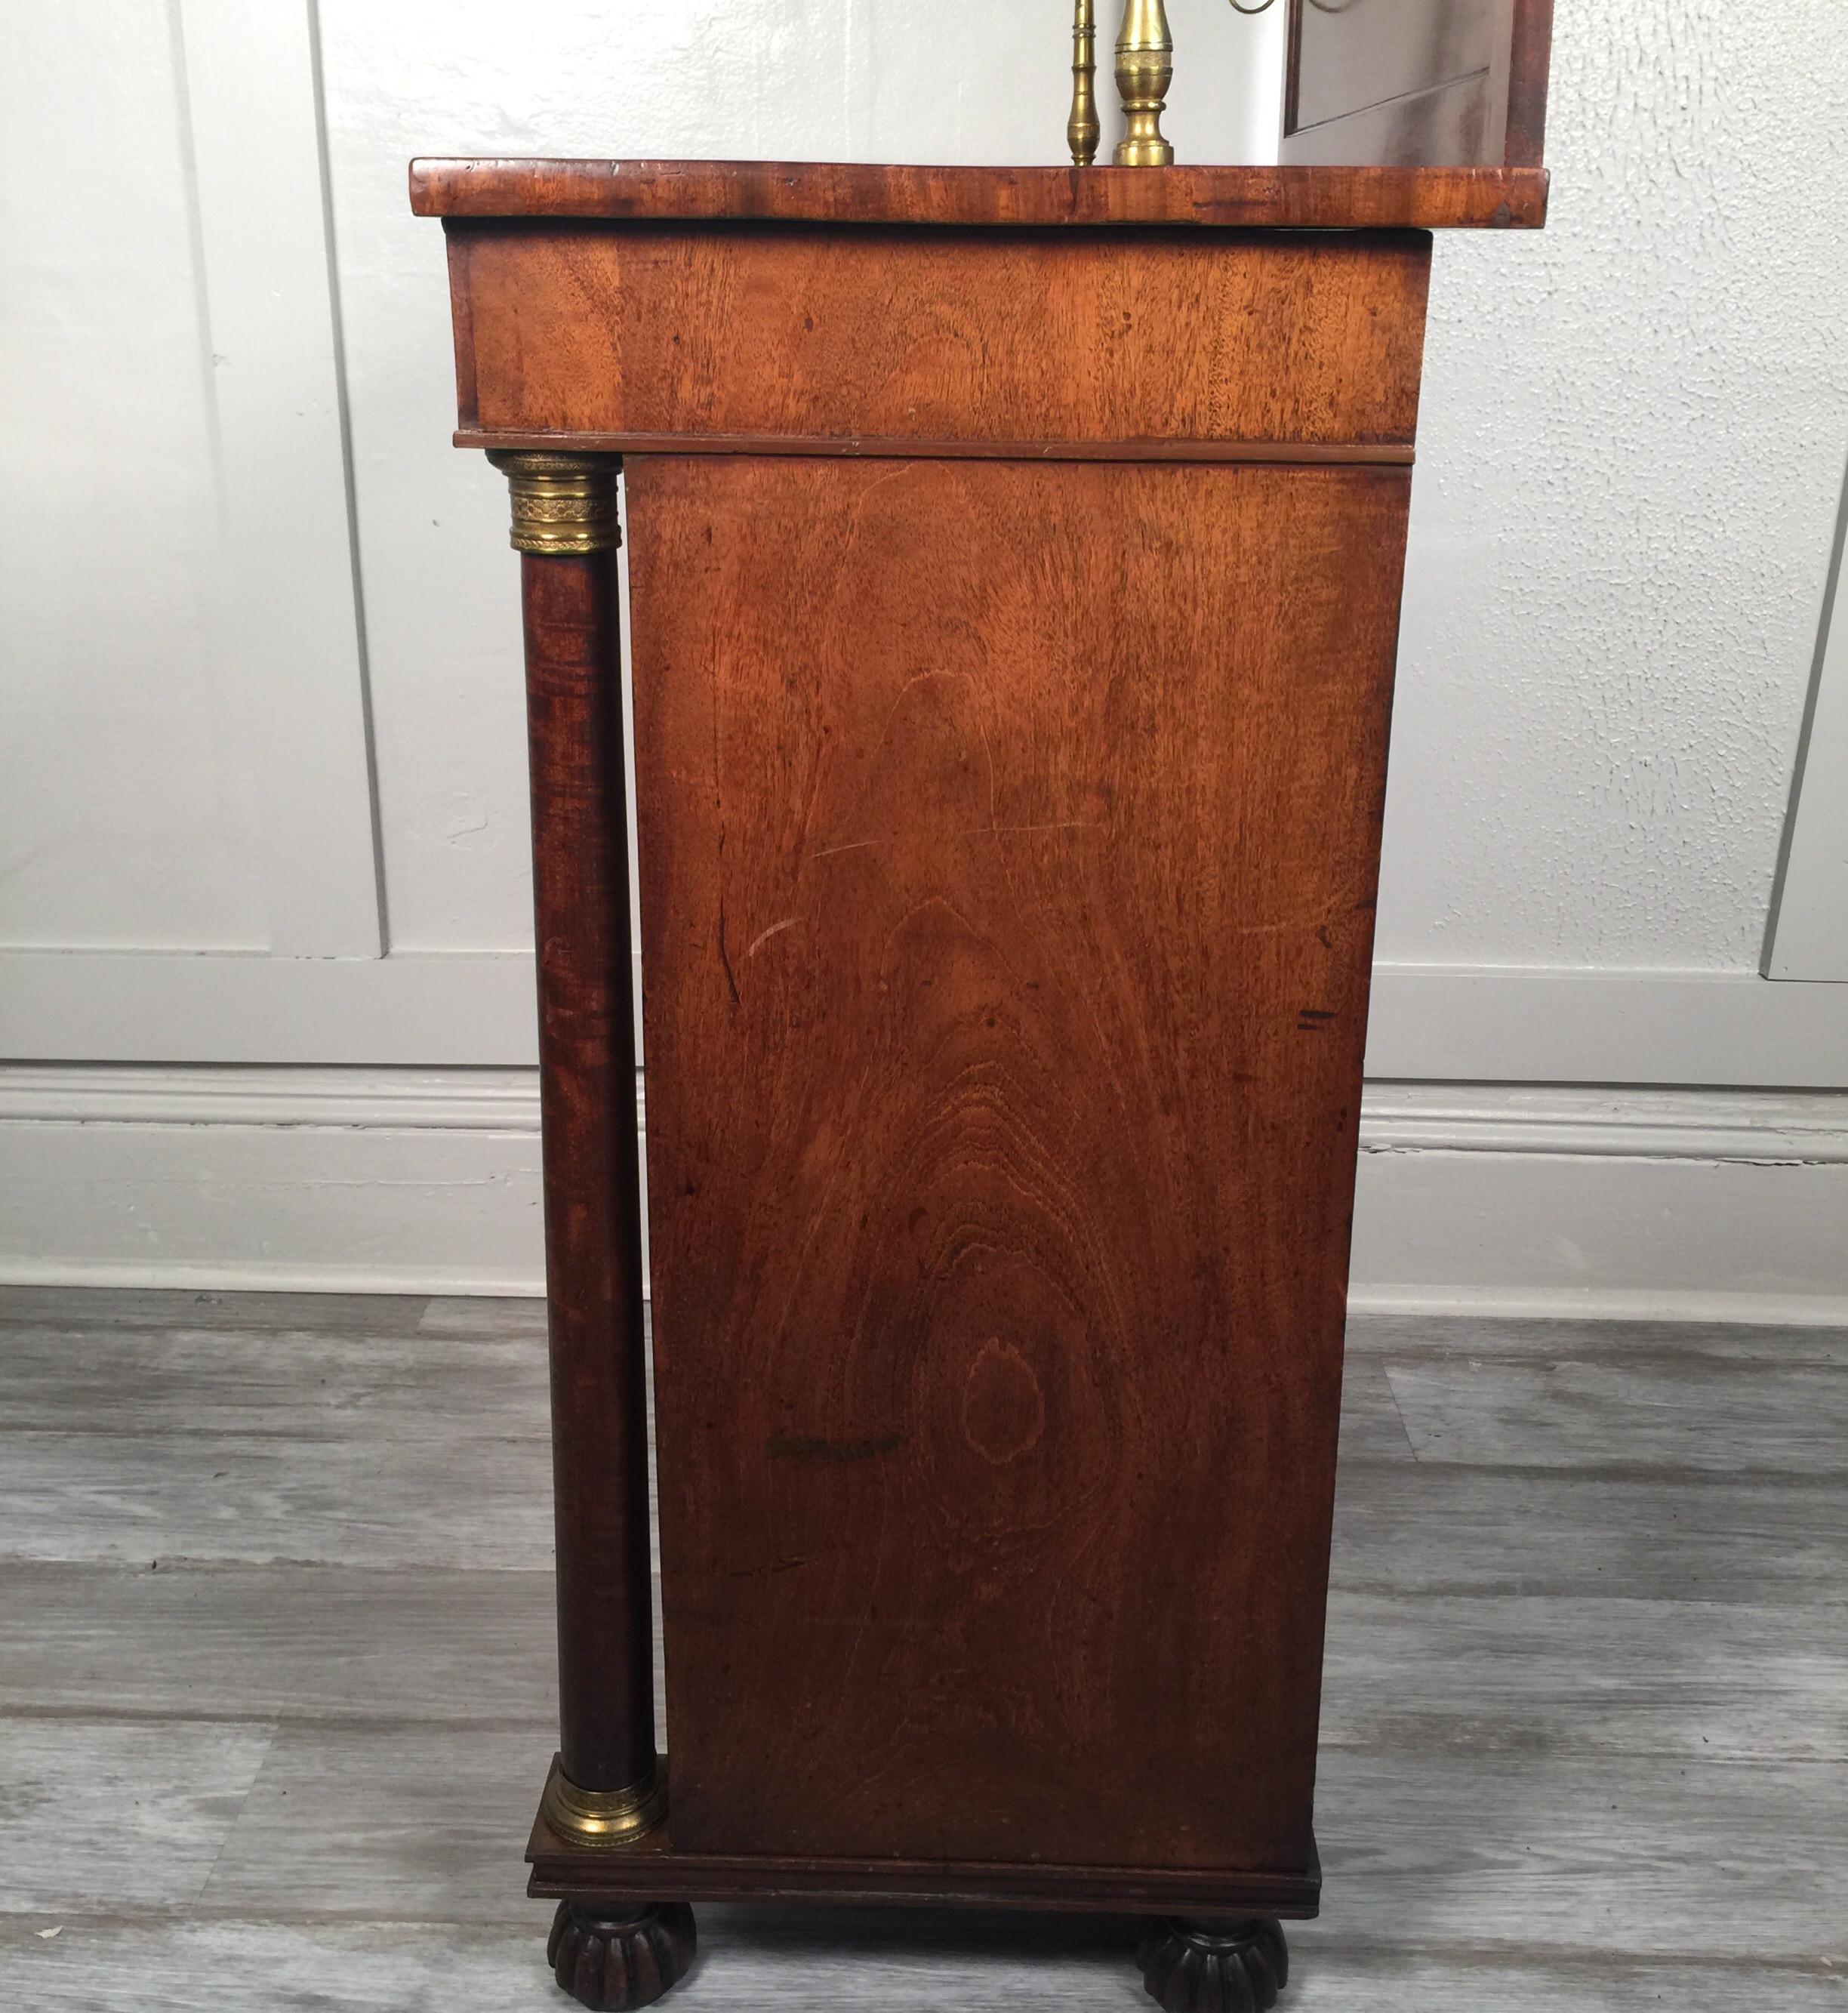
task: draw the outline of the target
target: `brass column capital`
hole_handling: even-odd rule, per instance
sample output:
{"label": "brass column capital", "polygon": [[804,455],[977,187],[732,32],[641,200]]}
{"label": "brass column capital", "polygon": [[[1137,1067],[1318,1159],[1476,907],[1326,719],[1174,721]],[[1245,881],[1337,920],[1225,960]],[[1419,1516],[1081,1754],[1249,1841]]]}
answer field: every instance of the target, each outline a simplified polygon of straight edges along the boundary
{"label": "brass column capital", "polygon": [[621,466],[620,457],[548,451],[490,450],[488,457],[509,480],[513,518],[509,543],[520,552],[552,556],[581,556],[615,549],[620,542],[615,480]]}

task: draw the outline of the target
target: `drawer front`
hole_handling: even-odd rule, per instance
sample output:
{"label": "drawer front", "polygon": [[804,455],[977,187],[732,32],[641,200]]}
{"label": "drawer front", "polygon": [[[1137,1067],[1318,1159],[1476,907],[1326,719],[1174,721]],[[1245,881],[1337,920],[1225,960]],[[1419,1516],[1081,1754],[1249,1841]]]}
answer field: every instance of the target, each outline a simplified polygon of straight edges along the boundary
{"label": "drawer front", "polygon": [[926,451],[1214,458],[1409,459],[1415,427],[1430,239],[1420,231],[1303,234],[1209,231],[1009,231],[751,225],[569,225],[451,221],[450,238],[463,438],[488,443],[542,445],[572,434],[580,446]]}

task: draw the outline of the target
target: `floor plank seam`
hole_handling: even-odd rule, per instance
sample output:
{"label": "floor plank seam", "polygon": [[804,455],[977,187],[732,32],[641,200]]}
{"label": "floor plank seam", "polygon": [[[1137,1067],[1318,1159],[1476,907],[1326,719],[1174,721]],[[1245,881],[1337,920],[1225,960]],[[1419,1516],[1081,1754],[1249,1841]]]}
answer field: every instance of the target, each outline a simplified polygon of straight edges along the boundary
{"label": "floor plank seam", "polygon": [[441,1713],[291,1712],[282,1722],[273,1714],[155,1707],[41,1705],[29,1702],[0,1704],[0,1722],[70,1725],[198,1725],[259,1728],[285,1725],[291,1729],[388,1734],[427,1730],[447,1735],[469,1732],[532,1736],[549,1743],[556,1739],[552,1716],[539,1710],[531,1714],[448,1715]]}
{"label": "floor plank seam", "polygon": [[[492,1303],[403,1300],[373,1324],[318,1325],[298,1309],[88,1291],[14,1322],[0,1289],[0,1361],[20,1366],[5,1396],[46,1422],[0,1427],[0,1604],[16,1621],[4,1654],[0,2004],[59,2009],[216,2005],[208,1975],[230,1952],[278,1966],[281,2003],[406,2007],[441,1989],[516,2008],[550,1992],[541,1959],[550,1904],[526,1899],[520,1853],[554,1726],[549,1470],[538,1385],[511,1360]],[[1321,1743],[1324,1916],[1292,1932],[1306,2004],[1486,2012],[1756,2003],[1819,2013],[1848,1985],[1838,1815],[1848,1804],[1848,1369],[1811,1331],[1712,1325],[1707,1347],[1667,1346],[1662,1324],[1458,1324],[1433,1347],[1396,1317],[1371,1346],[1355,1332],[1344,1412]],[[872,1909],[735,1904],[701,1910],[713,2005],[1128,2007],[1130,1918],[928,1911],[884,1903]],[[438,1329],[474,1320],[466,1338],[404,1328],[409,1309]]]}
{"label": "floor plank seam", "polygon": [[[1737,1483],[1827,1496],[1838,1494],[1848,1483],[1848,1468],[1796,1471],[1724,1464],[1517,1463],[1460,1461],[1420,1454],[1414,1457],[1421,1475],[1532,1479],[1551,1478],[1563,1482],[1607,1482],[1699,1487]],[[1337,1484],[1338,1498],[1342,1478],[1363,1469],[1381,1472],[1403,1471],[1406,1463],[1358,1453],[1342,1459]]]}

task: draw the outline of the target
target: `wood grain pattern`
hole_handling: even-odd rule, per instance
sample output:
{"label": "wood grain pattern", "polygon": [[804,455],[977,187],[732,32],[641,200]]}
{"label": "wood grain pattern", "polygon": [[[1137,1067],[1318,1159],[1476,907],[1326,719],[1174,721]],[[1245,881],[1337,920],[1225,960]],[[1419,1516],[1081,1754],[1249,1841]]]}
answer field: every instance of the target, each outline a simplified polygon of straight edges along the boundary
{"label": "wood grain pattern", "polygon": [[1848,1762],[1843,1660],[1848,1650],[1848,1618],[1829,1606],[1659,1600],[1641,1595],[1631,1579],[1619,1594],[1453,1596],[1336,1590],[1331,1596],[1321,1750],[1360,1748],[1374,1754],[1680,1755],[1689,1760]]}
{"label": "wood grain pattern", "polygon": [[537,1336],[542,1343],[547,1334],[547,1308],[544,1299],[466,1298],[439,1295],[431,1298],[421,1309],[417,1324],[418,1334],[457,1339],[515,1339],[524,1336]]}
{"label": "wood grain pattern", "polygon": [[1478,1362],[1492,1359],[1566,1363],[1715,1366],[1729,1362],[1771,1367],[1808,1364],[1848,1368],[1848,1330],[1816,1326],[1786,1327],[1743,1321],[1606,1321],[1449,1316],[1437,1317],[1371,1312],[1350,1314],[1346,1338],[1349,1353],[1405,1362],[1429,1360]]}
{"label": "wood grain pattern", "polygon": [[[674,1764],[668,1823],[618,1856],[532,1834],[533,1890],[577,1903],[797,1897],[1293,1915],[1314,1912],[1321,1882],[1310,1826],[1345,1283],[1386,731],[1430,250],[1414,220],[1539,221],[1543,175],[1322,172],[1134,177],[702,164],[426,163],[413,186],[449,231],[462,439],[624,452],[629,469],[648,1012],[664,1639]],[[633,1781],[652,1757],[634,1178],[619,937],[622,775],[608,570],[529,559],[524,573],[532,723],[567,1774],[597,1788]],[[420,1790],[397,1757],[380,1771],[396,1825]],[[1410,1467],[1403,1421],[1372,1457]],[[290,1747],[309,1765],[352,1730]]]}
{"label": "wood grain pattern", "polygon": [[1536,163],[1510,169],[1177,166],[1164,168],[949,167],[881,164],[488,158],[416,159],[409,166],[411,209],[431,216],[682,220],[748,220],[827,223],[1050,227],[1159,224],[1267,228],[1539,227],[1545,220],[1548,176]]}
{"label": "wood grain pattern", "polygon": [[1038,444],[1143,453],[1150,442],[1257,443],[1271,456],[1294,443],[1410,446],[1415,429],[1430,241],[1423,234],[1018,233],[725,225],[591,226],[474,223],[450,227],[453,295],[467,307],[457,327],[461,417],[470,437],[569,437],[636,450],[677,435],[832,445],[874,438],[935,450],[944,442],[1014,453]]}
{"label": "wood grain pattern", "polygon": [[[1324,1757],[1324,1842],[1330,1883],[1342,1882],[1342,1934],[1358,1942],[1423,1949],[1477,1931],[1485,1944],[1561,1953],[1614,1948],[1632,1956],[1682,1957],[1694,1950],[1753,1965],[1770,1948],[1825,1964],[1838,1958],[1848,1886],[1839,1841],[1847,1769],[1816,1763],[1691,1764],[1685,1756],[1514,1755],[1361,1754],[1336,1749]],[[1669,1841],[1703,1839],[1707,1849],[1692,1855]]]}
{"label": "wood grain pattern", "polygon": [[548,1434],[545,1346],[540,1336],[448,1341],[431,1335],[363,1334],[322,1327],[270,1329],[192,1328],[178,1322],[170,1327],[124,1325],[90,1331],[74,1350],[67,1328],[48,1322],[4,1331],[5,1378],[0,1381],[0,1428],[69,1431],[74,1414],[87,1432],[320,1438],[378,1446],[395,1441],[479,1436],[543,1441]]}
{"label": "wood grain pattern", "polygon": [[1750,1363],[1681,1359],[1675,1363],[1487,1363],[1467,1367],[1437,1360],[1392,1364],[1387,1375],[1418,1459],[1428,1462],[1464,1462],[1510,1468],[1561,1467],[1619,1472],[1660,1468],[1669,1448],[1696,1471],[1757,1475],[1798,1486],[1848,1472],[1848,1382],[1832,1367],[1788,1364],[1771,1372]]}
{"label": "wood grain pattern", "polygon": [[[1292,1934],[1296,2003],[1324,2013],[1543,2013],[1591,2003],[1611,2013],[1758,2001],[1789,2013],[1839,2007],[1844,1764],[1788,1759],[1794,1736],[1823,1736],[1848,1672],[1848,1478],[1819,1473],[1797,1487],[1696,1464],[1713,1419],[1690,1405],[1635,1449],[1635,1478],[1362,1455],[1342,1469],[1335,1564],[1338,1594],[1331,1607],[1321,1808],[1331,1912]],[[295,1561],[239,1568],[10,1564],[0,1518],[1,1740],[9,1731],[0,2003],[45,2013],[243,2013],[251,2004],[388,2013],[458,1998],[483,2013],[526,2013],[552,1993],[541,1963],[545,1909],[517,1897],[504,1825],[529,1811],[551,1700],[545,1572],[349,1571],[320,1559],[328,1525],[302,1529]],[[718,1904],[701,1908],[698,2003],[716,2008],[1098,2013],[1135,2002],[1135,1924],[1110,1916]],[[210,1473],[269,1378],[281,1439],[309,1462],[328,1444],[317,1430],[312,1296],[203,1309],[170,1296],[184,1330],[221,1321],[223,1355],[162,1335],[153,1296],[0,1289],[0,1351],[27,1337],[34,1419],[58,1426],[66,1500],[77,1502],[116,1433],[85,1430],[96,1390],[81,1358],[102,1337],[127,1402],[181,1375],[198,1400],[199,1431],[161,1431],[163,1489]],[[328,1302],[343,1340],[340,1389],[394,1390],[344,1489],[348,1527],[377,1531],[404,1511],[391,1444],[449,1435],[450,1456],[418,1482],[420,1514],[468,1543],[493,1538],[498,1509],[476,1489],[475,1453],[499,1431],[525,1442],[533,1425],[531,1382],[470,1379],[442,1335],[532,1345],[532,1304]],[[1846,1373],[1839,1330],[1367,1318],[1351,1323],[1345,1394],[1368,1449],[1386,1447],[1357,1370],[1448,1359],[1459,1371],[1451,1403],[1493,1419],[1522,1396],[1471,1362],[1724,1364],[1760,1384],[1805,1443],[1815,1385],[1782,1378],[1782,1360]],[[1631,1399],[1587,1386],[1578,1436],[1589,1450],[1619,1431]],[[276,1723],[295,1722],[250,1830],[234,1821]],[[421,1425],[409,1399],[460,1375],[478,1416],[442,1405]],[[404,1346],[420,1311],[435,1342],[426,1362]],[[50,1375],[61,1353],[72,1378],[62,1416]],[[371,1375],[345,1341],[366,1334],[379,1353]],[[230,1864],[225,1884],[201,1891],[213,1854]]]}
{"label": "wood grain pattern", "polygon": [[[1342,1589],[1401,1594],[1447,1593],[1479,1597],[1544,1593],[1596,1600],[1619,1588],[1632,1598],[1789,1604],[1848,1600],[1848,1503],[1839,1481],[1803,1489],[1712,1471],[1652,1471],[1644,1457],[1621,1479],[1571,1468],[1514,1469],[1430,1463],[1345,1464],[1337,1512],[1335,1585]],[[1478,1401],[1492,1415],[1494,1396],[1485,1389]]]}
{"label": "wood grain pattern", "polygon": [[[151,1289],[11,1285],[0,1289],[0,1330],[56,1326],[70,1340],[81,1341],[96,1333],[130,1328],[176,1331],[233,1330],[245,1337],[281,1330],[326,1329],[367,1336],[414,1332],[434,1306],[453,1307],[455,1302],[433,1302],[425,1296],[343,1293],[224,1292],[185,1289]],[[497,1333],[506,1332],[505,1320],[495,1322]]]}
{"label": "wood grain pattern", "polygon": [[[531,1729],[530,1754],[545,1751],[556,1704],[550,1567],[527,1571],[415,1568],[352,1568],[320,1561],[282,1565],[204,1565],[170,1561],[158,1569],[0,1560],[0,1610],[31,1619],[30,1629],[15,1631],[0,1661],[0,1711],[29,1711],[53,1700],[62,1712],[134,1717],[176,1711],[216,1719],[392,1719],[456,1728],[488,1722]],[[379,1514],[359,1492],[352,1507],[356,1520]],[[466,1521],[472,1506],[453,1500],[451,1511]]]}
{"label": "wood grain pattern", "polygon": [[0,1721],[0,1865],[5,1870],[0,1907],[5,1913],[102,1906],[123,1909],[181,1907],[195,1900],[223,1851],[271,1745],[273,1728],[258,1723],[123,1724],[79,1719],[9,1717]]}
{"label": "wood grain pattern", "polygon": [[[284,1723],[277,1729],[239,1815],[235,1832],[199,1891],[199,1905],[209,1912],[252,1915],[292,1880],[309,1887],[328,1914],[416,1920],[456,1919],[481,1925],[543,1922],[521,1897],[508,1841],[519,1838],[533,1799],[531,1763],[535,1729],[477,1726],[460,1739],[452,1728],[385,1722],[372,1725]],[[537,1997],[545,2004],[534,1950]]]}
{"label": "wood grain pattern", "polygon": [[617,579],[612,553],[574,557],[523,554],[521,568],[531,798],[559,1612],[560,1751],[568,1779],[585,1790],[620,1790],[651,1775],[655,1766],[645,1332],[637,1115]]}
{"label": "wood grain pattern", "polygon": [[681,1850],[1287,1872],[1306,1863],[1349,1199],[1407,481],[1394,471],[731,460],[644,458],[629,471],[649,1054],[675,1061],[650,1089],[649,1160],[674,1840]]}
{"label": "wood grain pattern", "polygon": [[[0,1515],[11,1557],[51,1562],[116,1563],[144,1569],[175,1558],[256,1564],[320,1557],[353,1566],[529,1567],[544,1560],[552,1541],[549,1461],[543,1441],[482,1438],[461,1443],[434,1436],[385,1443],[360,1436],[306,1440],[291,1435],[215,1436],[209,1461],[199,1443],[159,1429],[145,1434],[13,1432],[0,1475]],[[459,1459],[466,1460],[477,1517],[459,1525],[445,1487]]]}
{"label": "wood grain pattern", "polygon": [[[548,2003],[549,1984],[534,1962],[534,1930],[452,1922],[434,1925],[342,1920],[281,1921],[75,1922],[54,1942],[26,1937],[0,1943],[0,1996],[35,2013],[248,2013],[251,1981],[260,1979],[265,2005],[291,2013],[404,2013],[444,2006],[464,1986],[469,2013],[531,2013]],[[699,2004],[710,2008],[812,2013],[941,2013],[943,2008],[983,2008],[983,2013],[1122,2013],[1133,2004],[1135,1926],[1121,1921],[867,1908],[833,1911],[728,1907],[701,1910]],[[1595,2005],[1598,2013],[1662,2013],[1663,2008],[1702,2008],[1754,1997],[1779,2013],[1841,2013],[1839,1970],[1763,1950],[1743,1962],[1510,1947],[1496,1951],[1354,1943],[1322,1927],[1300,1937],[1301,2007],[1321,2013],[1557,2013]]]}
{"label": "wood grain pattern", "polygon": [[[1848,1768],[1824,1763],[1690,1764],[1686,1757],[1367,1753],[1336,1750],[1328,1757],[1329,1877],[1342,1883],[1341,1939],[1402,1953],[1470,1944],[1478,1951],[1620,1952],[1632,1957],[1757,1958],[1767,1947],[1817,1963],[1837,1954],[1844,1889],[1838,1820]],[[511,1732],[477,1736],[470,1767],[456,1768],[453,1732],[345,1727],[284,1729],[277,1735],[208,1881],[191,1872],[202,1911],[226,1915],[297,1915],[308,1895],[329,1918],[543,1925],[508,1882],[505,1825],[517,1800],[530,1804],[529,1760]],[[176,1742],[146,1783],[197,1797],[181,1772],[187,1746]],[[107,1904],[102,1868],[74,1892]],[[71,1744],[73,1759],[106,1753],[86,1737]],[[169,1874],[152,1894],[187,1891]],[[92,1804],[84,1834],[102,1816]]]}
{"label": "wood grain pattern", "polygon": [[513,428],[491,431],[471,425],[456,429],[453,444],[466,449],[531,449],[634,455],[655,452],[767,456],[800,454],[859,459],[907,458],[1172,462],[1197,461],[1315,465],[1410,466],[1415,456],[1410,442],[1314,442],[1257,440],[972,440],[850,434],[841,435],[567,431]]}

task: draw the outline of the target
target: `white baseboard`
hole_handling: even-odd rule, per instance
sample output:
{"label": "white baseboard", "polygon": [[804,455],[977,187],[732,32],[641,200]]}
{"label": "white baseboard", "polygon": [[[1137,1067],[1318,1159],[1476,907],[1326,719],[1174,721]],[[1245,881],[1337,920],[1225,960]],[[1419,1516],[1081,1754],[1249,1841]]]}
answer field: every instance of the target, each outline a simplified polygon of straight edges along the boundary
{"label": "white baseboard", "polygon": [[[295,1068],[58,1064],[0,1067],[0,1281],[189,1288],[533,1294],[543,1288],[536,1082],[530,1070]],[[1352,1298],[1360,1308],[1440,1312],[1848,1323],[1848,1093],[1377,1082],[1364,1103]]]}
{"label": "white baseboard", "polygon": [[208,1289],[531,1294],[543,1290],[541,1155],[534,1072],[520,1069],[425,1070],[54,1064],[0,1067],[0,1282]]}
{"label": "white baseboard", "polygon": [[1848,1093],[1374,1083],[1364,1099],[1350,1300],[1357,1309],[1545,1316],[1848,1324]]}

